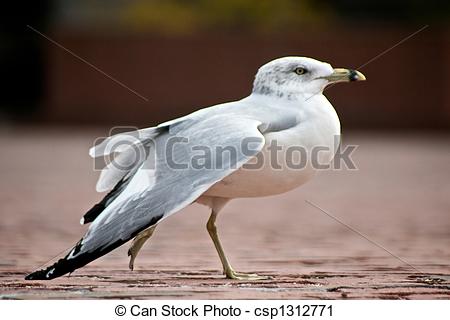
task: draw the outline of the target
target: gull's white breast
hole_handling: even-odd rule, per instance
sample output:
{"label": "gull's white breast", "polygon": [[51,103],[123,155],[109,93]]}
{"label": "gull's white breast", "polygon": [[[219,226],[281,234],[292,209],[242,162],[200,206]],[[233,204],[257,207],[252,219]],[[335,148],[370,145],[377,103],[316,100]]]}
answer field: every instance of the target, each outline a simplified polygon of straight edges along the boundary
{"label": "gull's white breast", "polygon": [[[288,129],[264,134],[266,142],[265,146],[258,157],[259,161],[255,167],[253,160],[242,168],[233,173],[211,187],[204,195],[228,198],[269,196],[286,192],[299,186],[311,179],[317,170],[317,166],[312,165],[315,157],[316,163],[322,165],[330,163],[338,147],[340,134],[340,125],[338,117],[333,107],[323,95],[319,95],[298,110],[298,124]],[[268,149],[274,143],[282,149],[275,154]],[[260,162],[262,157],[264,161]]]}

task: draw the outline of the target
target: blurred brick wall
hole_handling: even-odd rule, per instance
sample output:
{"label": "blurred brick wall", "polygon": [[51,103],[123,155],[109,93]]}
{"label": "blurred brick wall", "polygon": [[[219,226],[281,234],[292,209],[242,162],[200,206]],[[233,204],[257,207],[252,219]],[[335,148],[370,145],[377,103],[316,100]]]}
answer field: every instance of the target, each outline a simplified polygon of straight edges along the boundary
{"label": "blurred brick wall", "polygon": [[[330,62],[335,67],[356,68],[390,47],[420,27],[396,29],[388,28],[359,28],[353,27],[322,30],[304,30],[286,35],[217,35],[207,34],[187,36],[117,35],[109,36],[84,33],[78,34],[61,31],[50,34],[55,40],[149,99],[146,102],[49,42],[46,46],[48,53],[47,94],[41,118],[52,122],[150,126],[171,118],[180,116],[205,106],[241,98],[250,92],[254,74],[260,65],[275,58],[287,55],[304,55]],[[368,79],[366,83],[344,84],[328,89],[326,94],[337,110],[345,128],[450,128],[450,43],[449,30],[430,27],[362,69]]]}

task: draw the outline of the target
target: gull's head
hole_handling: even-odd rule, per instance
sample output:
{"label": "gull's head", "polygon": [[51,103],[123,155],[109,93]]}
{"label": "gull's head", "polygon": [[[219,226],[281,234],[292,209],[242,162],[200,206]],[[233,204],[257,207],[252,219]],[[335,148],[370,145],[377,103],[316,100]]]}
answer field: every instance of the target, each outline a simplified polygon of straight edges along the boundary
{"label": "gull's head", "polygon": [[306,57],[284,57],[272,61],[260,67],[256,75],[253,87],[253,93],[276,96],[282,98],[293,99],[300,96],[308,97],[322,92],[327,85],[338,82],[357,81],[365,80],[365,76],[358,71],[350,69],[333,68],[330,64]]}

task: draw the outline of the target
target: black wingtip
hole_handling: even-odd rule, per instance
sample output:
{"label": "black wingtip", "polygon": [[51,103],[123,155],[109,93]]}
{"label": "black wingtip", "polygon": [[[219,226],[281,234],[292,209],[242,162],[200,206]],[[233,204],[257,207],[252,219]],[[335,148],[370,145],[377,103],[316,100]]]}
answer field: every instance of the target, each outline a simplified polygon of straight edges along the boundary
{"label": "black wingtip", "polygon": [[81,243],[83,239],[81,239],[71,250],[69,254],[55,262],[55,263],[46,268],[33,272],[29,274],[25,277],[25,280],[50,280],[64,275],[68,273],[72,272],[78,268],[83,266],[89,262],[83,255],[75,259],[69,259],[71,253],[74,254],[80,250],[82,244]]}
{"label": "black wingtip", "polygon": [[34,273],[32,273],[27,275],[23,278],[26,280],[34,280],[35,278],[34,277]]}
{"label": "black wingtip", "polygon": [[26,280],[50,280],[64,275],[84,266],[120,246],[135,236],[140,232],[156,224],[164,216],[161,214],[151,218],[148,224],[136,230],[127,238],[123,239],[119,239],[105,246],[101,246],[91,251],[82,252],[83,242],[83,238],[73,247],[69,254],[52,265],[44,269],[33,272],[25,277]]}
{"label": "black wingtip", "polygon": [[38,270],[40,271],[37,271],[27,275],[24,279],[27,280],[46,280],[49,278],[45,278],[43,270]]}
{"label": "black wingtip", "polygon": [[127,241],[121,239],[114,242],[109,245],[109,246],[102,248],[89,252],[80,253],[81,248],[83,239],[81,239],[74,247],[67,256],[59,260],[52,265],[44,269],[36,271],[30,274],[25,277],[26,280],[50,280],[64,275],[70,273],[96,259],[111,251]]}
{"label": "black wingtip", "polygon": [[25,276],[25,280],[50,280],[61,276],[73,271],[74,269],[72,265],[64,258],[59,260],[55,263],[47,268],[36,271]]}

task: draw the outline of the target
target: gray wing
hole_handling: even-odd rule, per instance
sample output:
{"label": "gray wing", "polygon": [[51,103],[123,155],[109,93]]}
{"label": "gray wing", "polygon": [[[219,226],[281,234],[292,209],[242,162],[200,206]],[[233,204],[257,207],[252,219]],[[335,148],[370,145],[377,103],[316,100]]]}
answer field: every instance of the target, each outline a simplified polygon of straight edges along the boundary
{"label": "gray wing", "polygon": [[[198,126],[198,122],[203,122],[212,117],[226,113],[228,117],[258,119],[264,124],[259,129],[264,132],[270,132],[283,130],[295,126],[298,121],[297,114],[294,110],[287,108],[281,112],[277,109],[267,104],[264,100],[256,101],[252,100],[245,99],[235,102],[231,102],[202,109],[186,116],[165,122],[157,126],[118,134],[107,138],[99,144],[89,150],[89,155],[94,158],[109,156],[109,158],[114,158],[114,161],[106,166],[101,173],[96,186],[97,191],[101,192],[113,189],[120,181],[128,178],[136,174],[144,161],[147,161],[147,168],[154,167],[154,163],[149,164],[147,160],[154,139],[159,139],[164,130],[170,130],[170,133],[176,135],[179,133],[190,134],[189,129],[193,126]],[[151,186],[154,181],[154,177],[155,173],[147,169],[145,173],[138,173],[139,176]],[[204,123],[205,126],[210,123]]]}
{"label": "gray wing", "polygon": [[[132,146],[143,146],[145,157],[133,167],[117,172],[107,167],[109,177],[101,187],[106,189],[110,188],[117,179],[127,179],[117,191],[113,190],[114,196],[108,198],[107,206],[96,216],[85,235],[66,256],[47,268],[29,274],[26,279],[38,279],[49,280],[73,271],[100,257],[123,244],[143,230],[176,212],[193,202],[214,184],[238,169],[256,155],[263,147],[265,142],[263,133],[284,130],[294,125],[298,121],[296,112],[291,109],[276,109],[264,104],[263,101],[250,101],[244,99],[234,103],[229,103],[200,110],[188,116],[170,121],[154,128],[148,128],[130,134],[136,139]],[[103,143],[91,149],[91,156],[107,154],[111,151],[106,146],[113,141],[110,137]],[[234,155],[222,158],[217,150],[226,148],[234,150]],[[198,152],[203,156],[203,166],[200,162],[193,164],[192,159]],[[126,160],[130,154],[127,145],[123,150],[118,150]],[[211,154],[210,158],[204,156],[208,149]]]}
{"label": "gray wing", "polygon": [[[260,151],[264,145],[264,137],[258,128],[263,124],[257,120],[235,116],[217,115],[194,123],[179,130],[173,130],[176,134],[167,131],[161,134],[153,141],[156,159],[154,163],[157,169],[141,167],[139,171],[150,170],[156,175],[149,188],[148,182],[141,182],[138,173],[130,183],[130,187],[124,190],[120,196],[104,210],[92,224],[79,244],[69,255],[69,259],[91,252],[99,250],[104,251],[113,244],[126,242],[138,233],[195,201],[198,197],[214,184],[242,166]],[[193,155],[204,155],[207,148],[211,151],[211,157],[202,157],[204,164],[193,163]],[[232,148],[236,152],[231,156],[219,157],[217,151],[221,149]],[[143,184],[140,190],[138,184]]]}

